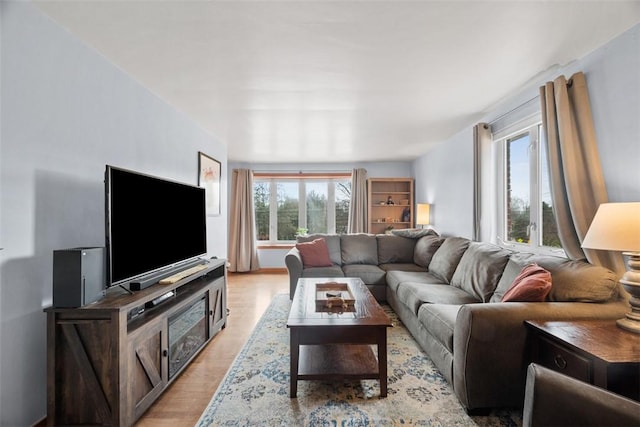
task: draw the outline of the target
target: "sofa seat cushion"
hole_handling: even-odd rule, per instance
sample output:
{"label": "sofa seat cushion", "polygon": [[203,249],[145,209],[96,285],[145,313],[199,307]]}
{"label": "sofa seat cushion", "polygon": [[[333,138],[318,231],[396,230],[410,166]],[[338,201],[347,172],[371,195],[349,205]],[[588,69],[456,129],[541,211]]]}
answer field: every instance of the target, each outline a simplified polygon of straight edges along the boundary
{"label": "sofa seat cushion", "polygon": [[298,243],[311,242],[316,239],[321,238],[325,240],[329,254],[329,256],[333,264],[340,265],[342,264],[341,253],[341,244],[340,235],[332,234],[315,233],[310,235],[298,236],[296,240]]}
{"label": "sofa seat cushion", "polygon": [[378,253],[376,235],[368,234],[345,234],[340,236],[341,253],[342,261],[342,265],[355,264],[367,264],[377,266],[378,262]]}
{"label": "sofa seat cushion", "polygon": [[436,340],[440,342],[449,352],[453,353],[453,339],[456,320],[460,305],[442,304],[423,304],[418,311],[418,319]]}
{"label": "sofa seat cushion", "polygon": [[482,301],[458,288],[449,285],[435,284],[429,284],[413,282],[403,282],[398,287],[397,294],[398,300],[410,309],[416,316],[420,307],[423,303],[441,304],[450,304],[457,305],[480,302]]}
{"label": "sofa seat cushion", "polygon": [[414,249],[416,243],[415,239],[393,235],[382,234],[376,235],[378,256],[377,264],[398,263],[413,263]]}
{"label": "sofa seat cushion", "polygon": [[383,285],[385,284],[385,271],[375,265],[357,264],[352,264],[348,265],[343,265],[342,267],[345,277],[359,277],[365,284],[374,285],[378,284]]}
{"label": "sofa seat cushion", "polygon": [[413,263],[391,263],[387,264],[380,264],[379,267],[386,271],[390,271],[394,270],[414,272],[425,272],[424,268]]}
{"label": "sofa seat cushion", "polygon": [[345,277],[345,276],[341,267],[337,265],[334,265],[330,267],[314,267],[306,268],[302,270],[302,277],[309,278],[335,277]]}
{"label": "sofa seat cushion", "polygon": [[392,291],[397,292],[399,284],[403,282],[417,282],[424,283],[441,284],[443,283],[441,279],[425,271],[420,272],[396,270],[388,270],[386,274],[386,280],[387,284]]}
{"label": "sofa seat cushion", "polygon": [[511,254],[511,252],[498,246],[489,243],[471,242],[468,248],[464,253],[455,271],[451,280],[451,285],[459,288],[475,296],[484,302],[488,302],[491,298],[496,288]]}

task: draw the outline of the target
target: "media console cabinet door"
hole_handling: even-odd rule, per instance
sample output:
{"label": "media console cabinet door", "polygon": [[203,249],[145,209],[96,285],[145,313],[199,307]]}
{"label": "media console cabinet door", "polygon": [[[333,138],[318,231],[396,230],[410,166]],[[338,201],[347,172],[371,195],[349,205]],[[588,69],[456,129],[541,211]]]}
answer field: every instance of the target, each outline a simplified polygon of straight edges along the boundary
{"label": "media console cabinet door", "polygon": [[142,330],[136,331],[136,336],[131,339],[129,346],[128,383],[126,387],[131,396],[122,403],[129,406],[125,409],[132,422],[138,419],[151,405],[163,391],[167,384],[168,380],[167,358],[164,353],[167,346],[166,322],[163,321],[144,326]]}
{"label": "media console cabinet door", "polygon": [[[117,313],[96,310],[90,313],[75,309],[53,309],[47,311],[47,359],[48,379],[47,383],[48,403],[47,425],[110,425],[123,423],[119,418],[119,381],[117,377],[120,362],[117,351],[118,339],[113,333],[114,325],[118,324],[119,318]],[[84,405],[77,404],[85,401]]]}

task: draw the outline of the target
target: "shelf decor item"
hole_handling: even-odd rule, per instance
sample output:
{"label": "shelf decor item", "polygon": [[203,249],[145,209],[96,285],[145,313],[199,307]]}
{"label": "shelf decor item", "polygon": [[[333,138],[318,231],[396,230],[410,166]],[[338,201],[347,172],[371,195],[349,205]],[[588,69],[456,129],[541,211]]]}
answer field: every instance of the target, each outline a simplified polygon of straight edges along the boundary
{"label": "shelf decor item", "polygon": [[206,214],[209,216],[216,216],[220,215],[221,163],[209,156],[199,151],[198,166],[199,166],[198,185],[206,189]]}
{"label": "shelf decor item", "polygon": [[614,251],[621,251],[622,255],[628,258],[626,272],[620,280],[621,285],[631,294],[630,302],[631,310],[625,317],[617,321],[617,325],[626,330],[640,334],[640,202],[633,202],[629,203],[604,203],[600,205],[582,243],[582,247],[585,248]]}

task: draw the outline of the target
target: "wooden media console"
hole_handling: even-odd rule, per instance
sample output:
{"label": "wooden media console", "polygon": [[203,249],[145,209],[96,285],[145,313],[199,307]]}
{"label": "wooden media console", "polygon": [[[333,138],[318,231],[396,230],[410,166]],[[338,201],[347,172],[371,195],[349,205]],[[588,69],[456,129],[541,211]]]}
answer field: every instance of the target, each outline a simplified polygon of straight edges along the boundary
{"label": "wooden media console", "polygon": [[78,308],[47,308],[47,425],[98,425],[131,426],[142,415],[201,350],[226,325],[226,260],[216,259],[210,261],[206,268],[169,285],[157,284],[132,294],[121,288],[111,287],[104,298],[94,303]]}

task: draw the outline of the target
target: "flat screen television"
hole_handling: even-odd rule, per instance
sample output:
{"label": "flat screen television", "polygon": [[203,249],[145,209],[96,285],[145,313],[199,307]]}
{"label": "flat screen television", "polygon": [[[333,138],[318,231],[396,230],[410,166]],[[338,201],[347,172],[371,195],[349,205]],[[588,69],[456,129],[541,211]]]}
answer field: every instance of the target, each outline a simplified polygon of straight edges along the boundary
{"label": "flat screen television", "polygon": [[107,165],[105,173],[105,210],[107,269],[107,286],[124,285],[144,277],[152,276],[167,271],[171,272],[182,265],[197,260],[207,253],[206,232],[205,190],[200,187],[169,180],[125,169]]}

